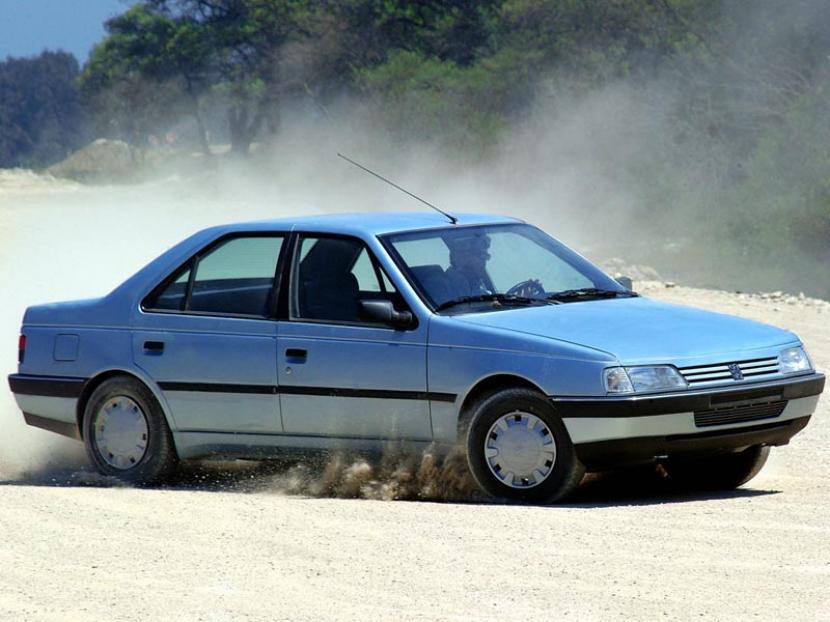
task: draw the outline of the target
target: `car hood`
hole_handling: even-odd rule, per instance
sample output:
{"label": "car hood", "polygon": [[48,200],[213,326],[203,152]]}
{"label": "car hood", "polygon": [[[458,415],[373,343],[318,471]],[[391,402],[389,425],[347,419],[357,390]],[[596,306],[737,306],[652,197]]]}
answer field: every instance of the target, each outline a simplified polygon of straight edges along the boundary
{"label": "car hood", "polygon": [[521,332],[582,345],[611,354],[624,364],[647,362],[682,363],[712,355],[725,354],[733,361],[753,357],[752,351],[797,342],[798,338],[788,331],[742,318],[656,301],[643,297],[635,297],[566,303],[559,305],[524,307],[492,312],[455,316],[459,320],[481,326]]}

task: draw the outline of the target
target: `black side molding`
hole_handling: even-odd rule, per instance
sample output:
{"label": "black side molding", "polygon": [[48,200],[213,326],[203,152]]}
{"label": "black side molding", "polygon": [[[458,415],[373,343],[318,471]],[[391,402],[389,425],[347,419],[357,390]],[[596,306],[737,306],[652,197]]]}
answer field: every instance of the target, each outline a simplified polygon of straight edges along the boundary
{"label": "black side molding", "polygon": [[233,393],[242,394],[265,394],[270,395],[276,393],[276,387],[269,385],[226,384],[214,383],[182,382],[165,382],[158,382],[159,387],[164,391],[181,392]]}
{"label": "black side molding", "polygon": [[9,387],[14,394],[51,397],[78,398],[81,394],[87,378],[67,377],[41,376],[19,374],[13,374],[8,376]]}
{"label": "black side molding", "polygon": [[284,395],[299,395],[314,396],[392,399],[423,401],[427,400],[452,403],[457,399],[455,394],[431,392],[373,389],[359,389],[328,387],[291,386],[283,385],[277,388],[277,392]]}
{"label": "black side molding", "polygon": [[[421,401],[426,400],[451,403],[455,402],[457,395],[448,393],[375,389],[357,389],[334,387],[312,387],[236,384],[164,381],[158,383],[161,390],[175,392],[181,391],[192,392],[251,394],[274,395],[278,394],[386,399],[397,399]],[[84,385],[88,379],[84,378],[41,376],[14,374],[8,377],[9,385],[13,394],[77,398],[81,395]]]}
{"label": "black side molding", "polygon": [[256,385],[183,382],[160,382],[159,387],[165,391],[209,392],[228,393],[300,395],[313,396],[388,399],[396,399],[422,401],[426,400],[453,403],[456,399],[457,395],[447,393],[373,389],[358,389],[334,387],[319,387]]}

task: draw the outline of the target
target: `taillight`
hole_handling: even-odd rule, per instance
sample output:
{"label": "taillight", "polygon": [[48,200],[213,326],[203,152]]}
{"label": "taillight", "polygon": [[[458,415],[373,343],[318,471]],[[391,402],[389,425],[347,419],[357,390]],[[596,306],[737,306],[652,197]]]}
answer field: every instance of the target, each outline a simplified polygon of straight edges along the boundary
{"label": "taillight", "polygon": [[18,362],[21,363],[23,362],[25,354],[26,342],[26,336],[22,334],[19,336],[18,349]]}

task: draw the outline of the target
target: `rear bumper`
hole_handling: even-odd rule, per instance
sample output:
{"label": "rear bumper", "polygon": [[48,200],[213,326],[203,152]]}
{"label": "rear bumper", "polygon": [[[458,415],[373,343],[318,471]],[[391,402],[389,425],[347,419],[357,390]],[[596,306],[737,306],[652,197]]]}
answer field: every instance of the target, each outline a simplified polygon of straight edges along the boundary
{"label": "rear bumper", "polygon": [[76,439],[80,438],[77,422],[77,404],[87,379],[71,377],[40,376],[21,374],[13,374],[8,377],[9,386],[19,407],[23,412],[25,422],[29,425]]}
{"label": "rear bumper", "polygon": [[783,445],[808,424],[825,384],[825,377],[819,373],[741,387],[720,388],[701,391],[645,396],[598,398],[552,398],[553,404],[566,426],[580,458],[587,467],[595,470],[630,463],[646,462],[678,454],[711,454],[737,450],[753,445]]}
{"label": "rear bumper", "polygon": [[10,374],[8,378],[9,387],[14,395],[28,395],[45,397],[78,398],[81,394],[87,378],[48,376],[42,376],[23,374]]}
{"label": "rear bumper", "polygon": [[77,423],[62,421],[55,419],[32,414],[32,413],[23,412],[25,423],[31,426],[36,427],[74,439],[81,440],[81,436]]}

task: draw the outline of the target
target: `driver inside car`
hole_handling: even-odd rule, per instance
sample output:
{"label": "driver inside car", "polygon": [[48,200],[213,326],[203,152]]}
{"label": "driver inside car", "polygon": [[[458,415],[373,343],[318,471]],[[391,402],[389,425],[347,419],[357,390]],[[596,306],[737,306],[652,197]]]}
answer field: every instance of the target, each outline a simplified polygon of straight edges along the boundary
{"label": "driver inside car", "polygon": [[449,256],[450,264],[445,273],[447,285],[452,298],[485,295],[494,293],[495,288],[486,270],[486,265],[490,258],[489,249],[491,241],[488,235],[481,233],[468,233],[464,232],[445,237],[444,240],[450,252]]}

